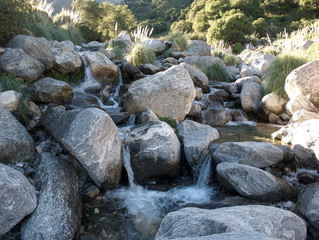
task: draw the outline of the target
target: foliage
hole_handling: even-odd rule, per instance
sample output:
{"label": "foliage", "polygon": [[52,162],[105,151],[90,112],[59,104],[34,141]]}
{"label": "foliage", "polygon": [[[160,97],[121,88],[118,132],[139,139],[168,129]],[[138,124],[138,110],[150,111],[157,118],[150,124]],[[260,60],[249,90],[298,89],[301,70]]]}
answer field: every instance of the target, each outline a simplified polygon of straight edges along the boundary
{"label": "foliage", "polygon": [[226,65],[227,66],[236,65],[240,64],[241,61],[235,56],[231,54],[229,54],[224,51],[219,50],[215,50],[213,51],[212,52],[212,56],[218,57],[223,60]]}
{"label": "foliage", "polygon": [[179,47],[181,49],[179,50],[185,51],[189,47],[189,43],[187,39],[183,33],[177,32],[175,33],[173,33],[169,34],[168,39],[170,41],[175,41]]}
{"label": "foliage", "polygon": [[140,65],[141,64],[152,63],[152,65],[155,61],[156,57],[154,52],[148,48],[147,48],[140,44],[135,44],[132,49],[130,53],[126,56],[127,61],[136,66]]}
{"label": "foliage", "polygon": [[319,1],[317,0],[300,0],[299,3],[301,12],[308,15],[308,17],[313,18],[319,18]]}
{"label": "foliage", "polygon": [[273,92],[280,96],[284,97],[285,95],[285,91],[284,89],[286,77],[288,76],[291,71],[306,63],[306,60],[297,56],[290,54],[281,54],[272,62],[269,68],[266,72],[263,78],[263,82],[264,88],[266,93],[270,93]]}
{"label": "foliage", "polygon": [[0,81],[1,87],[3,91],[13,90],[17,92],[21,92],[21,83],[16,77],[0,73]]}
{"label": "foliage", "polygon": [[79,23],[81,20],[79,13],[71,10],[67,10],[63,8],[62,8],[61,12],[55,15],[53,19],[54,24],[58,25],[59,26],[66,24],[67,24],[71,26],[76,27]]}
{"label": "foliage", "polygon": [[172,24],[170,28],[170,31],[174,33],[175,32],[191,32],[192,30],[192,23],[188,21],[184,20],[179,20],[181,21],[177,21]]}
{"label": "foliage", "polygon": [[122,49],[118,47],[114,47],[113,49],[112,47],[112,50],[115,54],[116,55],[116,59],[121,60],[124,58],[123,49]]}
{"label": "foliage", "polygon": [[157,115],[160,121],[161,121],[165,122],[173,128],[176,129],[177,127],[176,119],[175,121],[173,118],[167,117],[161,117],[158,115]]}
{"label": "foliage", "polygon": [[271,54],[275,56],[279,55],[278,54],[278,53],[274,47],[272,46],[267,46],[262,49],[262,50],[264,54]]}
{"label": "foliage", "polygon": [[231,77],[227,69],[222,62],[217,61],[214,63],[209,67],[207,67],[201,70],[207,75],[207,76],[210,80],[214,81],[229,82],[231,81]]}
{"label": "foliage", "polygon": [[237,54],[240,54],[244,49],[244,48],[240,42],[238,42],[234,44],[233,47],[233,52]]}
{"label": "foliage", "polygon": [[148,26],[148,27],[153,29],[152,33],[155,34],[160,34],[169,30],[169,26],[167,22],[165,21],[160,21],[147,19],[139,23],[139,26]]}
{"label": "foliage", "polygon": [[150,36],[151,36],[154,29],[153,28],[151,29],[147,26],[138,26],[131,34],[134,38],[135,39],[135,43],[141,42],[145,40],[148,40]]}
{"label": "foliage", "polygon": [[253,26],[255,32],[261,37],[266,35],[267,28],[265,19],[263,18],[258,18],[258,19],[252,22],[252,26]]}

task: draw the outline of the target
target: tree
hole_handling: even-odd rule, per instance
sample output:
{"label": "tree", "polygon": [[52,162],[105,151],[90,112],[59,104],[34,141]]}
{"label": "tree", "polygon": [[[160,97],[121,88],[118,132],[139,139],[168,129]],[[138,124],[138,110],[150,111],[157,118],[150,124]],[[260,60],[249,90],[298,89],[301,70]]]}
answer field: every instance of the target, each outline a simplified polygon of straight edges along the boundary
{"label": "tree", "polygon": [[232,1],[231,2],[231,7],[234,9],[238,9],[242,11],[245,15],[253,20],[254,19],[256,19],[262,16],[263,14],[263,10],[261,6],[261,0],[234,0]]}
{"label": "tree", "polygon": [[267,35],[266,34],[267,29],[266,22],[264,18],[258,18],[257,20],[253,21],[252,25],[256,33],[258,33],[260,37],[263,36]]}
{"label": "tree", "polygon": [[311,18],[318,18],[319,16],[319,0],[300,0],[299,3],[301,11],[307,15]]}

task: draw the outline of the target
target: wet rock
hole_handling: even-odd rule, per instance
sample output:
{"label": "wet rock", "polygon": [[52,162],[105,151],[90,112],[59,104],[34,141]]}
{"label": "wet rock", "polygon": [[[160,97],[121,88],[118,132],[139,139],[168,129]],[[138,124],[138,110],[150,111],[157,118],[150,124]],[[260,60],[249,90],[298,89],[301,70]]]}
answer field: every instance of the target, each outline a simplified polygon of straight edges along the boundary
{"label": "wet rock", "polygon": [[141,63],[140,68],[142,72],[143,73],[149,75],[153,75],[161,71],[162,70],[158,67],[152,64],[142,64]]}
{"label": "wet rock", "polygon": [[38,205],[36,209],[29,218],[24,221],[21,228],[21,237],[23,240],[34,239],[45,239],[49,240],[58,239],[62,240],[73,239],[76,232],[81,223],[82,211],[82,205],[81,198],[77,183],[78,181],[76,172],[72,165],[65,160],[59,159],[48,153],[44,153],[40,155],[42,159],[35,177],[36,181],[41,187],[38,201]]}
{"label": "wet rock", "polygon": [[271,113],[268,115],[268,119],[270,123],[277,123],[278,121],[279,120],[280,120],[279,116],[275,115],[277,114]]}
{"label": "wet rock", "polygon": [[144,111],[148,108],[152,110],[156,114],[162,117],[170,117],[182,121],[188,113],[190,111],[192,103],[195,97],[195,89],[190,76],[187,70],[181,66],[177,65],[165,71],[142,79],[134,82],[130,87],[125,98],[124,108],[131,113],[140,113]]}
{"label": "wet rock", "polygon": [[210,92],[209,85],[209,80],[205,73],[198,69],[187,63],[181,63],[180,65],[184,67],[189,73],[194,83],[194,85],[199,87],[202,88],[203,92],[206,93]]}
{"label": "wet rock", "polygon": [[278,148],[272,144],[267,142],[227,142],[221,144],[212,155],[212,156],[216,164],[224,162],[237,163],[251,166],[259,168],[267,167],[275,164],[279,162],[283,159],[283,152]]}
{"label": "wet rock", "polygon": [[7,110],[7,111],[12,112],[17,111],[20,101],[22,94],[12,90],[8,91],[2,92],[0,92],[0,106]]}
{"label": "wet rock", "polygon": [[84,43],[81,44],[81,51],[97,51],[102,48],[104,48],[105,43],[104,45],[104,43],[100,43],[96,41],[93,41],[86,44]]}
{"label": "wet rock", "polygon": [[214,94],[221,98],[225,101],[229,101],[228,100],[230,96],[230,94],[226,91],[222,89],[221,90],[215,91]]}
{"label": "wet rock", "polygon": [[211,56],[211,48],[206,42],[199,40],[191,40],[190,45],[186,52],[188,56]]}
{"label": "wet rock", "polygon": [[221,103],[217,102],[212,102],[207,109],[202,111],[201,116],[201,121],[204,125],[205,124],[212,126],[223,126],[229,121],[229,117],[227,111]]}
{"label": "wet rock", "polygon": [[126,78],[130,84],[133,80],[137,80],[136,75],[141,74],[140,70],[135,66],[128,62],[124,62],[121,69],[122,74],[124,83],[126,81],[127,83]]}
{"label": "wet rock", "polygon": [[179,125],[177,129],[179,138],[180,138],[183,144],[186,158],[188,163],[195,172],[195,170],[201,155],[205,149],[206,151],[210,143],[219,139],[219,135],[218,131],[214,128],[210,126],[201,124],[190,120],[185,120]]}
{"label": "wet rock", "polygon": [[153,111],[149,109],[148,109],[142,113],[141,114],[139,118],[138,117],[138,122],[139,124],[144,123],[150,121],[159,121],[159,119]]}
{"label": "wet rock", "polygon": [[289,121],[289,124],[291,124],[299,122],[303,122],[312,119],[319,119],[319,113],[311,112],[304,110],[299,110],[295,112]]}
{"label": "wet rock", "polygon": [[24,50],[20,49],[12,49],[8,48],[5,53],[1,54],[0,57],[0,69],[4,71],[5,73],[16,76],[28,81],[33,81],[37,79],[41,76],[44,71],[44,65],[40,62],[26,53]]}
{"label": "wet rock", "polygon": [[295,161],[295,157],[294,153],[290,147],[286,145],[281,145],[277,147],[279,148],[279,149],[283,151],[283,162],[290,163],[288,162],[293,162]]}
{"label": "wet rock", "polygon": [[180,143],[174,131],[167,123],[159,121],[150,121],[138,126],[131,131],[126,139],[126,143],[128,144],[130,151],[130,158],[135,180],[139,183],[143,183],[156,180],[160,180],[177,176],[180,170],[181,150]]}
{"label": "wet rock", "polygon": [[28,86],[28,91],[29,91],[31,95],[31,99],[35,102],[46,103],[55,103],[60,104],[64,103],[69,102],[71,101],[74,95],[74,94],[73,90],[71,86],[65,82],[61,81],[48,77],[39,80],[35,82]]}
{"label": "wet rock", "polygon": [[203,68],[212,66],[214,63],[219,62],[226,67],[224,63],[220,58],[211,56],[187,56],[189,57],[185,57],[183,61],[186,63],[191,64],[189,65],[194,65],[199,68]]}
{"label": "wet rock", "polygon": [[94,185],[90,185],[86,190],[86,194],[85,192],[86,196],[87,196],[91,198],[93,198],[100,194],[100,192],[99,188]]}
{"label": "wet rock", "polygon": [[34,188],[29,182],[21,173],[14,169],[5,165],[0,163],[0,227],[0,237],[9,231],[13,227],[17,224],[26,216],[33,212],[37,205],[37,199]]}
{"label": "wet rock", "polygon": [[228,91],[227,92],[231,94],[235,94],[238,93],[238,88],[236,83],[234,82],[232,83],[230,83],[226,85],[224,90]]}
{"label": "wet rock", "polygon": [[79,110],[66,111],[57,107],[56,108],[52,108],[42,114],[41,122],[45,129],[67,150],[79,161],[88,172],[90,176],[97,186],[103,188],[110,188],[117,187],[121,177],[122,166],[121,153],[121,141],[116,126],[110,117],[104,111],[94,108]]}
{"label": "wet rock", "polygon": [[32,138],[26,130],[16,119],[11,113],[4,109],[5,108],[0,107],[0,153],[1,151],[0,158],[0,163],[7,162],[18,162],[22,161],[27,160],[34,154],[35,148],[34,142]]}
{"label": "wet rock", "polygon": [[316,169],[316,161],[314,157],[313,153],[311,153],[302,146],[303,145],[296,144],[295,146],[294,144],[293,150],[295,157],[296,160],[300,166],[301,167],[303,168]]}
{"label": "wet rock", "polygon": [[23,49],[27,54],[36,59],[44,65],[46,71],[52,69],[56,62],[56,59],[54,54],[50,47],[50,44],[46,39],[42,38],[37,38],[32,36],[16,35],[7,45],[7,47],[14,49]]}
{"label": "wet rock", "polygon": [[186,208],[167,214],[163,220],[155,238],[155,240],[162,240],[186,237],[196,237],[228,232],[242,231],[255,232],[271,237],[281,239],[287,239],[291,240],[296,239],[305,240],[307,236],[306,226],[303,220],[296,215],[288,211],[273,207],[258,205],[251,205],[247,206],[239,206],[207,210],[195,208]]}
{"label": "wet rock", "polygon": [[198,100],[202,98],[203,96],[203,92],[202,88],[195,88],[196,92],[196,96],[195,99]]}
{"label": "wet rock", "polygon": [[261,106],[265,114],[267,115],[271,113],[273,113],[277,115],[282,112],[287,101],[276,94],[275,93],[271,93],[264,96],[261,101]]}
{"label": "wet rock", "polygon": [[263,96],[263,90],[262,85],[261,85],[258,83],[250,81],[249,81],[245,83],[244,82],[241,93],[241,104],[244,111],[247,112],[257,113],[259,108],[259,105]]}
{"label": "wet rock", "polygon": [[228,110],[229,116],[230,121],[240,122],[245,121],[247,121],[247,119],[244,112],[241,112],[243,111],[238,109],[234,109],[232,110]]}
{"label": "wet rock", "polygon": [[187,116],[193,117],[197,118],[200,117],[202,109],[201,105],[197,103],[195,103],[193,102],[191,109]]}
{"label": "wet rock", "polygon": [[150,49],[156,53],[160,53],[164,51],[166,48],[165,44],[161,41],[157,39],[152,39],[150,40],[141,41],[143,42],[141,44],[146,47]]}
{"label": "wet rock", "polygon": [[235,82],[237,85],[239,91],[241,91],[241,90],[243,86],[246,82],[253,82],[261,84],[262,83],[259,77],[255,76],[250,76],[248,77],[244,77],[236,80]]}
{"label": "wet rock", "polygon": [[299,174],[298,172],[297,179],[298,177],[298,182],[302,183],[303,184],[308,184],[316,182],[318,178],[317,176],[309,172],[300,172]]}
{"label": "wet rock", "polygon": [[265,201],[277,202],[281,200],[285,200],[293,198],[295,195],[295,189],[284,180],[280,178],[278,178],[267,172],[257,168],[245,165],[234,163],[230,163],[224,162],[219,164],[218,164],[216,169],[218,181],[226,188],[231,191],[234,191],[245,197]]}

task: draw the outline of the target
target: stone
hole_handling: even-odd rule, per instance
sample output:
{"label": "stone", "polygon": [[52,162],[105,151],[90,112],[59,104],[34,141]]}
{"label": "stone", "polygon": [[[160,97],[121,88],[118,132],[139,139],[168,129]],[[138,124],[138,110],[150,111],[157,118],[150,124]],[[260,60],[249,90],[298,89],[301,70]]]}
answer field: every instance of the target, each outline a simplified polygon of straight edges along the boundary
{"label": "stone", "polygon": [[251,65],[261,71],[262,74],[269,68],[271,64],[276,58],[274,55],[268,54],[262,54],[261,56],[254,58],[253,54],[252,57],[249,59],[252,59],[250,63]]}
{"label": "stone", "polygon": [[41,185],[38,202],[38,206],[31,216],[24,221],[21,228],[21,240],[36,239],[45,239],[49,240],[60,239],[73,239],[75,234],[81,223],[82,211],[82,205],[80,192],[78,186],[78,180],[76,172],[72,165],[66,160],[57,158],[50,153],[42,153],[41,156],[42,159],[35,176],[37,184]]}
{"label": "stone", "polygon": [[18,171],[10,167],[0,163],[0,227],[0,237],[9,231],[13,227],[21,221],[24,217],[28,215],[34,211],[37,205],[37,199],[34,187],[30,184],[26,177]]}
{"label": "stone", "polygon": [[302,49],[307,50],[314,42],[308,39],[308,40],[303,41],[298,47]]}
{"label": "stone", "polygon": [[226,91],[222,89],[216,91],[213,93],[219,97],[221,97],[224,101],[228,101],[228,100],[230,96],[230,94]]}
{"label": "stone", "polygon": [[174,131],[167,123],[159,121],[152,121],[139,125],[130,132],[125,141],[130,150],[130,160],[135,179],[138,183],[142,183],[176,177],[179,174],[181,166],[180,162],[181,160],[181,145]]}
{"label": "stone", "polygon": [[318,179],[319,178],[315,175],[309,172],[299,172],[297,176],[298,182],[304,184],[308,184],[316,182]]}
{"label": "stone", "polygon": [[148,63],[146,64],[140,64],[140,68],[142,72],[143,73],[149,75],[153,75],[161,71],[162,70],[158,67],[152,64]]}
{"label": "stone", "polygon": [[135,66],[128,62],[124,62],[121,68],[122,78],[123,76],[123,79],[124,83],[126,79],[130,80],[128,81],[129,83],[137,79],[135,79],[136,77],[135,76],[141,73],[139,69]]}
{"label": "stone", "polygon": [[243,86],[246,82],[253,82],[261,84],[262,83],[259,77],[257,76],[251,76],[247,77],[244,77],[236,80],[235,82],[237,85],[239,91],[241,91]]}
{"label": "stone", "polygon": [[166,48],[165,44],[161,41],[157,39],[152,39],[148,40],[145,40],[141,42],[142,45],[150,49],[156,53],[160,53],[164,51]]}
{"label": "stone", "polygon": [[270,123],[277,123],[280,118],[278,117],[280,116],[275,115],[277,114],[271,113],[268,115],[268,119]]}
{"label": "stone", "polygon": [[17,111],[20,101],[22,94],[18,92],[12,90],[8,90],[10,91],[0,92],[0,106],[7,110],[7,111],[12,112]]}
{"label": "stone", "polygon": [[259,69],[249,64],[248,65],[246,64],[242,64],[241,68],[241,72],[249,73],[247,75],[258,76],[261,77],[263,74],[263,72]]}
{"label": "stone", "polygon": [[230,121],[240,122],[244,121],[248,121],[247,120],[245,113],[242,110],[238,109],[234,109],[232,110],[228,110],[228,112],[230,115],[229,117]]}
{"label": "stone", "polygon": [[0,69],[6,73],[10,75],[13,75],[21,78],[28,81],[33,81],[37,79],[41,76],[44,71],[44,65],[40,62],[26,53],[24,50],[20,49],[13,49],[7,48],[5,53],[1,54],[0,57]]}
{"label": "stone", "polygon": [[24,50],[27,54],[41,62],[44,66],[47,71],[52,69],[56,62],[56,59],[54,54],[50,47],[50,44],[46,39],[42,38],[38,38],[31,36],[17,35],[12,39],[11,39],[7,45],[7,47],[14,49],[20,49]]}
{"label": "stone", "polygon": [[319,108],[319,59],[305,64],[294,70],[287,76],[285,84],[285,90],[287,94],[290,99],[295,98],[301,95],[305,97],[317,108]]}
{"label": "stone", "polygon": [[282,178],[278,178],[267,172],[257,168],[241,164],[224,162],[217,165],[216,169],[217,173],[217,178],[220,184],[222,184],[227,190],[238,192],[241,196],[253,199],[264,201],[277,202],[283,200],[289,200],[293,198],[296,194],[294,188],[290,185]]}
{"label": "stone", "polygon": [[294,113],[289,121],[289,124],[297,123],[298,122],[302,122],[313,119],[319,119],[319,113],[311,112],[304,110],[299,110]]}
{"label": "stone", "polygon": [[267,115],[271,113],[273,113],[277,115],[284,111],[284,107],[287,101],[276,94],[275,93],[271,93],[264,96],[261,101],[261,106],[265,114]]}
{"label": "stone", "polygon": [[255,76],[253,74],[249,69],[245,68],[240,71],[240,75],[242,78],[247,77]]}
{"label": "stone", "polygon": [[0,106],[0,153],[1,151],[0,158],[0,163],[7,162],[11,162],[13,163],[22,161],[29,160],[35,151],[35,147],[34,142],[32,138],[27,131],[22,125],[21,123],[17,121],[15,117],[9,112]]}
{"label": "stone", "polygon": [[198,69],[187,63],[181,63],[180,65],[184,67],[189,73],[194,83],[194,85],[199,87],[202,88],[203,92],[205,93],[209,93],[210,91],[209,84],[209,80],[205,73]]}
{"label": "stone", "polygon": [[263,86],[258,83],[249,81],[245,83],[244,82],[241,93],[241,103],[242,107],[245,112],[257,113],[259,108],[259,105],[262,99],[263,95]]}
{"label": "stone", "polygon": [[107,57],[111,60],[115,60],[117,57],[116,53],[111,49],[108,49],[100,48],[98,51],[105,55]]}
{"label": "stone", "polygon": [[4,53],[6,51],[5,48],[1,47],[0,48],[0,55]]}
{"label": "stone", "polygon": [[296,95],[298,96],[291,97],[287,104],[285,105],[285,109],[288,114],[289,115],[291,116],[296,112],[300,110],[306,110],[306,111],[318,113],[318,110],[305,96],[301,95]]}
{"label": "stone", "polygon": [[238,92],[237,84],[234,82],[233,83],[229,83],[226,85],[224,91],[225,89],[228,93],[233,94],[237,94]]}
{"label": "stone", "polygon": [[294,239],[305,240],[307,236],[307,232],[306,225],[302,219],[291,212],[274,207],[258,205],[249,205],[245,206],[240,206],[228,207],[210,210],[195,208],[184,208],[166,215],[162,222],[154,240],[164,240],[177,238],[207,236],[214,234],[239,231],[257,232],[273,238],[292,240]]}
{"label": "stone", "polygon": [[163,63],[167,63],[171,64],[176,65],[179,63],[178,60],[172,57],[169,57],[167,58],[162,61]]}
{"label": "stone", "polygon": [[119,69],[118,68],[114,63],[103,54],[99,52],[89,52],[84,54],[84,57],[88,64],[92,72],[93,77],[98,81],[104,85],[111,84],[115,84],[117,80],[118,74]]}
{"label": "stone", "polygon": [[223,105],[219,102],[212,102],[206,110],[202,110],[201,115],[201,123],[209,125],[214,127],[215,126],[223,126],[229,121],[229,117],[227,111]]}
{"label": "stone", "polygon": [[97,41],[92,41],[86,44],[84,43],[81,44],[81,51],[97,51],[102,48],[104,48],[105,43],[104,45],[104,43],[100,43]]}
{"label": "stone", "polygon": [[163,72],[135,81],[130,87],[125,97],[124,107],[128,113],[140,113],[144,111],[148,108],[161,117],[169,117],[177,120],[182,121],[189,112],[196,93],[193,82],[187,70],[181,66],[177,65]]}
{"label": "stone", "polygon": [[273,139],[277,139],[282,141],[282,143],[290,144],[294,146],[297,144],[299,144],[305,148],[314,151],[314,152],[318,160],[319,158],[319,119],[312,119],[299,123],[295,123],[287,125],[271,135]]}
{"label": "stone", "polygon": [[295,156],[295,158],[301,168],[316,169],[316,164],[313,153],[311,153],[302,146],[303,145],[295,144],[293,148],[293,152]]}
{"label": "stone", "polygon": [[274,238],[266,236],[266,235],[255,232],[245,232],[233,231],[235,232],[230,232],[205,236],[193,237],[186,237],[170,239],[173,240],[279,240],[278,238]]}
{"label": "stone", "polygon": [[195,88],[196,92],[196,96],[195,99],[198,100],[202,98],[203,96],[203,92],[202,88],[197,88],[199,87]]}
{"label": "stone", "polygon": [[188,56],[211,56],[211,49],[210,45],[203,41],[199,40],[191,40],[190,43],[189,47],[186,52]]}
{"label": "stone", "polygon": [[197,67],[199,68],[203,68],[212,66],[214,63],[219,62],[224,66],[226,67],[226,66],[222,60],[220,58],[211,56],[187,56],[189,57],[185,57],[183,61],[185,61],[184,62]]}
{"label": "stone", "polygon": [[82,65],[82,61],[81,58],[78,53],[74,50],[74,46],[72,42],[66,41],[62,42],[52,41],[50,45],[51,49],[55,56],[56,62],[54,66],[54,69],[64,74],[72,73],[73,72],[79,70]]}
{"label": "stone", "polygon": [[76,158],[87,171],[90,176],[97,186],[101,188],[112,188],[117,187],[121,177],[122,166],[121,153],[122,147],[121,140],[118,133],[117,128],[113,121],[108,114],[101,110],[94,108],[90,108],[79,110],[66,111],[60,108],[56,107],[47,110],[43,115],[42,113],[41,122],[45,129],[70,153]]}
{"label": "stone", "polygon": [[233,66],[228,66],[226,67],[231,76],[234,81],[240,78],[241,78],[241,74],[239,70],[236,66],[232,65]]}
{"label": "stone", "polygon": [[283,162],[286,163],[291,163],[295,161],[295,157],[294,153],[290,147],[286,145],[282,145],[278,146],[279,149],[283,151]]}
{"label": "stone", "polygon": [[186,115],[188,116],[197,118],[200,117],[202,109],[201,105],[197,103],[193,102],[190,112]]}
{"label": "stone", "polygon": [[48,77],[46,77],[34,82],[30,85],[28,87],[28,91],[30,92],[31,96],[31,100],[37,103],[55,103],[60,104],[64,103],[69,102],[71,101],[74,95],[73,89],[72,88],[68,83],[61,81]]}
{"label": "stone", "polygon": [[275,164],[279,162],[283,159],[283,152],[278,148],[272,144],[267,142],[227,142],[219,145],[219,146],[216,150],[212,155],[214,162],[218,164],[223,162],[236,163],[247,165],[259,168],[264,168]]}
{"label": "stone", "polygon": [[210,144],[214,141],[219,140],[219,135],[218,131],[214,128],[210,126],[201,124],[190,120],[184,120],[177,128],[178,136],[183,144],[185,153],[186,159],[189,165],[195,171],[197,165],[200,159],[200,157],[204,150],[207,150]]}
{"label": "stone", "polygon": [[138,119],[138,123],[144,123],[150,121],[159,121],[159,119],[153,111],[149,109],[145,110],[147,111],[142,112],[139,118]]}

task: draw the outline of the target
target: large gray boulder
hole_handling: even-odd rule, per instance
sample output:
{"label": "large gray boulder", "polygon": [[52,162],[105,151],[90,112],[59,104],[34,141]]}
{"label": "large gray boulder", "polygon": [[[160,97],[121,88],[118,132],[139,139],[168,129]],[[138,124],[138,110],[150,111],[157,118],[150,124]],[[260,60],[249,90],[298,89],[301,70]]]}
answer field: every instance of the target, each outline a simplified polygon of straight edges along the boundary
{"label": "large gray boulder", "polygon": [[132,169],[134,173],[135,180],[139,183],[147,182],[155,180],[161,180],[172,177],[176,177],[179,173],[180,169],[181,151],[181,145],[174,131],[167,123],[159,121],[150,121],[138,126],[131,131],[126,139],[126,143],[129,147],[130,151],[130,158]]}
{"label": "large gray boulder", "polygon": [[28,91],[29,91],[31,95],[31,99],[35,102],[46,103],[55,103],[60,104],[64,103],[69,102],[71,101],[74,95],[73,89],[72,88],[68,83],[61,81],[48,77],[39,80],[35,82],[28,86]]}
{"label": "large gray boulder", "polygon": [[0,107],[0,162],[17,162],[27,160],[34,154],[35,148],[34,142],[32,138],[27,131],[20,122],[18,122],[14,116],[4,108]]}
{"label": "large gray boulder", "polygon": [[183,59],[183,61],[191,65],[193,65],[199,68],[203,68],[212,66],[214,63],[219,62],[226,67],[224,63],[220,58],[211,56],[188,56]]}
{"label": "large gray boulder", "polygon": [[175,212],[172,212],[166,215],[162,222],[155,238],[155,240],[164,240],[178,238],[189,237],[208,236],[213,234],[240,231],[257,232],[273,238],[292,240],[294,239],[305,240],[307,236],[307,230],[304,221],[299,217],[291,212],[274,207],[258,205],[249,205],[247,206],[238,206],[222,208],[212,210],[208,210],[196,208],[184,208]]}
{"label": "large gray boulder", "polygon": [[157,39],[149,39],[151,40],[146,40],[142,41],[142,43],[141,44],[146,47],[150,49],[156,53],[160,53],[164,51],[166,48],[165,44],[161,41]]}
{"label": "large gray boulder", "polygon": [[221,144],[212,155],[213,158],[217,165],[218,164],[224,162],[236,163],[243,164],[259,168],[264,168],[275,164],[279,162],[283,159],[283,152],[278,148],[272,144],[267,142],[227,142]]}
{"label": "large gray boulder", "polygon": [[209,93],[210,91],[209,84],[209,80],[205,73],[198,69],[187,63],[181,63],[180,65],[187,69],[194,83],[194,85],[199,87],[202,88],[203,92],[205,93]]}
{"label": "large gray boulder", "polygon": [[292,116],[294,113],[300,110],[305,110],[311,112],[318,112],[318,109],[304,96],[299,94],[299,95],[290,98],[290,99],[286,105],[285,104],[285,109],[288,115]]}
{"label": "large gray boulder", "polygon": [[319,182],[308,185],[304,192],[302,193],[300,198],[297,203],[296,208],[298,211],[306,220],[310,225],[313,228],[317,231],[317,238],[319,235]]}
{"label": "large gray boulder", "polygon": [[148,108],[152,110],[156,114],[162,117],[169,117],[182,121],[189,112],[196,94],[195,88],[192,80],[187,70],[181,66],[178,65],[170,68],[167,70],[134,82],[129,88],[125,98],[124,108],[131,113],[140,113],[144,111]]}
{"label": "large gray boulder", "polygon": [[264,96],[261,101],[261,106],[266,115],[273,113],[277,115],[284,111],[284,107],[287,101],[276,94],[275,93],[271,93]]}
{"label": "large gray boulder", "polygon": [[290,144],[294,146],[298,144],[309,150],[315,151],[314,152],[318,160],[319,158],[319,123],[319,119],[312,119],[303,122],[299,122],[291,124],[289,124],[277,131],[272,134],[272,138],[280,140],[284,143]]}
{"label": "large gray boulder", "polygon": [[81,196],[78,187],[78,180],[76,172],[72,165],[67,160],[57,158],[50,153],[42,153],[41,156],[42,159],[35,176],[35,180],[40,187],[40,193],[37,207],[30,217],[25,220],[21,228],[21,237],[23,240],[36,239],[40,239],[53,240],[57,239],[66,240],[73,239],[76,232],[81,223],[82,211],[82,207]]}
{"label": "large gray boulder", "polygon": [[304,110],[299,110],[294,113],[289,122],[289,124],[297,123],[298,122],[302,122],[313,119],[319,119],[319,113],[311,112]]}
{"label": "large gray boulder", "polygon": [[205,42],[200,40],[191,40],[190,43],[190,45],[186,52],[187,55],[192,56],[211,56],[211,48],[208,43]]}
{"label": "large gray boulder", "polygon": [[56,61],[55,56],[50,47],[50,44],[46,39],[42,38],[38,38],[31,36],[17,35],[12,39],[11,39],[7,45],[7,47],[17,49],[23,49],[26,53],[39,61],[44,65],[46,71],[52,69]]}
{"label": "large gray boulder", "polygon": [[284,180],[280,178],[278,178],[267,172],[257,168],[245,165],[234,163],[223,162],[223,163],[218,164],[216,169],[218,181],[226,188],[231,191],[235,191],[244,197],[265,201],[277,202],[277,201],[290,199],[295,196],[295,189]]}
{"label": "large gray boulder", "polygon": [[280,240],[277,238],[273,238],[260,233],[254,232],[249,232],[237,231],[235,232],[231,232],[216,234],[206,236],[190,237],[175,238],[170,240]]}
{"label": "large gray boulder", "polygon": [[1,54],[0,57],[0,69],[4,71],[5,73],[16,76],[28,81],[33,81],[37,79],[41,76],[44,71],[44,65],[40,62],[26,53],[24,50],[20,49],[13,49],[7,48],[5,52],[6,53]]}
{"label": "large gray boulder", "polygon": [[242,89],[240,98],[241,100],[241,104],[244,111],[247,112],[257,113],[259,108],[259,106],[263,96],[263,88],[261,84],[255,82],[249,81],[245,83],[244,82]]}
{"label": "large gray boulder", "polygon": [[82,62],[81,58],[78,53],[74,50],[74,45],[72,42],[66,41],[61,42],[53,41],[50,45],[51,49],[55,56],[56,60],[56,62],[54,66],[54,69],[64,74],[66,74],[79,70],[82,64]]}
{"label": "large gray boulder", "polygon": [[115,84],[119,73],[118,72],[118,67],[109,59],[103,53],[99,52],[89,52],[84,54],[84,57],[88,64],[92,72],[93,77],[104,85],[109,84]]}
{"label": "large gray boulder", "polygon": [[243,86],[246,82],[253,82],[257,83],[262,84],[262,82],[258,76],[248,76],[250,77],[245,77],[237,79],[235,82],[236,83],[239,90],[241,90]]}
{"label": "large gray boulder", "polygon": [[204,125],[190,120],[185,120],[179,125],[177,129],[179,137],[183,143],[186,158],[189,165],[190,165],[194,171],[197,165],[200,158],[201,153],[209,147],[210,143],[218,139],[219,135],[218,131],[214,128],[208,125]]}
{"label": "large gray boulder", "polygon": [[262,54],[259,56],[254,57],[254,55],[253,53],[249,60],[251,65],[252,66],[257,69],[260,70],[261,74],[262,74],[269,68],[272,63],[276,58],[274,55],[270,54]]}
{"label": "large gray boulder", "polygon": [[201,112],[201,115],[200,119],[203,124],[206,124],[212,126],[224,126],[229,120],[229,116],[223,104],[219,102],[214,102],[210,103],[209,107]]}
{"label": "large gray boulder", "polygon": [[97,186],[104,188],[110,188],[117,187],[120,180],[122,168],[121,151],[122,147],[120,138],[116,126],[112,120],[104,111],[94,108],[79,110],[66,111],[57,107],[48,110],[42,114],[41,123],[50,134],[81,163]]}
{"label": "large gray boulder", "polygon": [[11,90],[3,92],[0,92],[0,106],[7,110],[7,111],[12,112],[17,111],[20,101],[20,99],[22,95],[21,93]]}
{"label": "large gray boulder", "polygon": [[0,237],[9,231],[13,227],[21,221],[24,217],[33,212],[37,205],[37,199],[34,188],[29,182],[25,176],[18,171],[12,168],[0,163],[0,227]]}
{"label": "large gray boulder", "polygon": [[319,108],[319,59],[305,64],[294,70],[287,76],[285,84],[285,90],[287,94],[290,99],[297,97],[298,95],[302,95],[308,99],[316,108]]}

